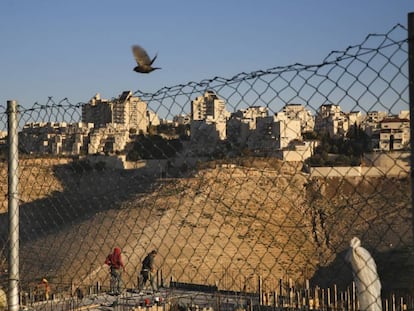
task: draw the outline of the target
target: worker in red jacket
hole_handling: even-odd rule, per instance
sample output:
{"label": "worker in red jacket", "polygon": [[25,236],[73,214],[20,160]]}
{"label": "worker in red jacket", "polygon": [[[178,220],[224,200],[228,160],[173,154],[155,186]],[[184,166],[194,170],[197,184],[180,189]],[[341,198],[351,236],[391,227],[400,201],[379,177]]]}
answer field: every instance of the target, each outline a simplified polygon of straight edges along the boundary
{"label": "worker in red jacket", "polygon": [[114,295],[118,295],[122,293],[122,272],[125,272],[125,267],[122,258],[121,254],[121,250],[119,247],[115,247],[112,253],[108,255],[105,261],[105,265],[106,263],[110,268],[110,291],[109,293]]}

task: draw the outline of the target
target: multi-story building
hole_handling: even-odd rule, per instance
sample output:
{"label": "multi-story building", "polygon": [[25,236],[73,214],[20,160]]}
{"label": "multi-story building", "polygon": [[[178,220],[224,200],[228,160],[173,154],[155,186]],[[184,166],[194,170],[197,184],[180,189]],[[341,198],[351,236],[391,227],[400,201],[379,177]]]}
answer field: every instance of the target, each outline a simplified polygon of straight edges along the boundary
{"label": "multi-story building", "polygon": [[82,107],[82,121],[88,123],[93,123],[95,128],[100,128],[108,126],[108,124],[117,124],[117,128],[123,127],[128,130],[133,130],[139,133],[147,133],[150,121],[157,123],[156,122],[156,117],[148,113],[147,108],[147,104],[138,97],[133,96],[131,91],[124,91],[118,98],[113,100],[101,99],[100,95],[96,94],[89,102]]}
{"label": "multi-story building", "polygon": [[384,111],[369,111],[365,117],[360,126],[364,129],[365,133],[371,137],[376,136],[379,138],[380,126],[381,121],[385,119],[388,115],[388,113]]}
{"label": "multi-story building", "polygon": [[375,150],[379,149],[380,133],[381,127],[381,123],[388,115],[388,113],[384,111],[369,111],[363,119],[361,123],[361,129],[363,129],[366,134],[370,137],[370,142],[373,149]]}
{"label": "multi-story building", "polygon": [[242,122],[248,124],[250,130],[254,130],[256,127],[256,119],[259,118],[267,117],[268,115],[268,108],[266,107],[256,106],[252,106],[245,109],[242,109],[237,111],[231,115],[231,118],[238,119]]}
{"label": "multi-story building", "polygon": [[230,118],[227,122],[227,139],[241,147],[244,147],[251,132],[256,129],[256,122],[257,118],[263,118],[268,116],[268,108],[266,107],[253,106],[246,109],[242,109],[235,112],[231,114]]}
{"label": "multi-story building", "polygon": [[268,116],[257,118],[256,123],[256,127],[254,130],[250,130],[247,139],[247,145],[249,149],[268,153],[276,150],[278,146],[277,141],[277,137],[276,137],[273,129],[274,121],[274,116]]}
{"label": "multi-story building", "polygon": [[159,120],[156,114],[147,110],[147,104],[136,97],[132,96],[132,92],[126,91],[121,94],[117,99],[110,101],[102,98],[98,93],[86,104],[82,108],[82,118],[83,122],[76,123],[56,122],[30,123],[25,125],[20,133],[20,145],[24,152],[31,153],[40,153],[70,155],[78,155],[84,153],[94,153],[122,151],[130,140],[129,135],[133,129],[136,133],[147,133],[150,121],[152,125],[159,125]]}
{"label": "multi-story building", "polygon": [[248,138],[248,145],[250,149],[262,150],[266,152],[274,152],[277,150],[283,149],[287,147],[292,140],[302,140],[301,131],[301,125],[299,120],[294,120],[287,118],[283,111],[272,116],[257,118],[256,128]]}
{"label": "multi-story building", "polygon": [[289,120],[296,120],[300,121],[301,127],[301,131],[302,133],[309,132],[313,131],[315,126],[315,119],[314,117],[309,110],[306,109],[304,105],[298,104],[288,104],[283,107],[283,111]]}
{"label": "multi-story building", "polygon": [[213,91],[206,91],[203,95],[198,97],[191,102],[191,113],[192,119],[190,127],[191,127],[191,140],[194,142],[207,142],[213,143],[218,140],[223,140],[227,138],[226,129],[226,123],[229,116],[229,113],[226,109],[224,100],[220,99]]}
{"label": "multi-story building", "polygon": [[159,118],[157,114],[151,110],[147,110],[147,115],[149,123],[149,126],[159,126],[161,123]]}
{"label": "multi-story building", "polygon": [[370,111],[367,113],[366,122],[369,124],[373,123],[377,124],[381,124],[379,123],[388,116],[388,112],[384,111]]}
{"label": "multi-story building", "polygon": [[191,102],[191,113],[193,121],[202,121],[208,119],[208,118],[214,122],[225,121],[228,117],[229,114],[226,109],[225,105],[225,101],[221,99],[216,95],[214,91],[208,90],[202,95],[198,97]]}
{"label": "multi-story building", "polygon": [[129,141],[129,130],[122,126],[115,124],[110,124],[103,128],[94,129],[90,134],[90,137],[88,145],[88,154],[111,153],[124,150],[126,145]]}
{"label": "multi-story building", "polygon": [[349,127],[355,127],[353,126],[359,127],[361,124],[363,120],[363,117],[361,112],[359,111],[352,111],[346,114],[347,115]]}
{"label": "multi-story building", "polygon": [[191,123],[191,115],[189,114],[179,114],[181,115],[174,116],[172,122],[175,123],[176,126],[181,125],[186,125]]}
{"label": "multi-story building", "polygon": [[132,91],[124,91],[113,103],[113,111],[112,113],[113,117],[112,122],[123,127],[128,130],[133,130],[139,133],[146,134],[148,131],[149,121],[149,116],[147,113],[147,105],[145,102],[141,101],[139,97],[132,96]]}
{"label": "multi-story building", "polygon": [[301,121],[296,119],[292,119],[287,116],[284,112],[280,112],[275,114],[274,120],[275,120],[273,128],[273,132],[279,143],[278,145],[278,149],[282,149],[287,147],[292,141],[297,140],[302,140],[301,131]]}
{"label": "multi-story building", "polygon": [[89,102],[82,107],[82,122],[87,123],[93,123],[95,128],[105,127],[108,124],[113,122],[112,112],[113,108],[113,103],[106,99],[102,99],[98,92]]}
{"label": "multi-story building", "polygon": [[410,119],[401,119],[398,117],[390,117],[382,120],[380,124],[381,124],[380,134],[379,145],[380,150],[386,151],[401,150],[408,148],[410,140]]}
{"label": "multi-story building", "polygon": [[[181,128],[181,132],[170,131],[177,137],[185,135],[191,137],[191,143],[202,151],[215,149],[218,141],[228,140],[234,146],[267,152],[293,150],[293,144],[303,149],[302,133],[313,130],[327,133],[332,137],[343,137],[354,125],[362,128],[370,136],[373,148],[388,151],[408,148],[410,138],[409,123],[409,111],[402,111],[396,116],[388,117],[387,112],[370,111],[363,117],[360,111],[342,112],[340,105],[328,104],[320,106],[315,119],[303,105],[295,104],[287,104],[282,111],[270,116],[267,107],[254,106],[239,110],[231,114],[226,109],[225,101],[221,99],[212,91],[208,91],[191,101],[191,114],[176,116],[170,126],[191,124]],[[117,98],[113,100],[102,99],[98,93],[86,104],[82,107],[82,122],[70,124],[63,122],[36,123],[26,124],[20,134],[20,143],[24,151],[31,153],[42,153],[75,155],[83,153],[109,153],[123,150],[132,137],[131,133],[148,134],[148,129],[153,126],[165,125],[166,120],[159,120],[157,114],[147,109],[147,104],[138,97],[134,96],[131,91],[125,91]]]}
{"label": "multi-story building", "polygon": [[339,137],[343,136],[348,132],[349,126],[349,122],[347,114],[343,113],[339,105],[329,104],[325,104],[320,106],[320,107],[315,118],[315,131],[320,133],[325,132],[331,137]]}
{"label": "multi-story building", "polygon": [[93,127],[94,124],[57,122],[45,122],[43,123],[29,123],[25,125],[19,135],[19,143],[22,150],[27,153],[44,153],[58,155],[58,154],[69,155],[78,155],[83,152],[86,153],[88,140],[88,136]]}

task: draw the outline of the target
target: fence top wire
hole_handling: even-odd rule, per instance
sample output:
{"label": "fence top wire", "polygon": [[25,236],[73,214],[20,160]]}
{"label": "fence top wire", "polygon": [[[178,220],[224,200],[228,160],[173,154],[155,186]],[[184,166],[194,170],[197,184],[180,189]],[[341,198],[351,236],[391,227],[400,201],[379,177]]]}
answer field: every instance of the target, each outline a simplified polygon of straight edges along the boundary
{"label": "fence top wire", "polygon": [[[329,65],[334,65],[342,61],[353,58],[357,58],[371,53],[375,53],[392,46],[396,46],[400,47],[407,42],[406,33],[404,38],[394,39],[390,36],[396,34],[400,30],[407,32],[407,28],[401,24],[397,24],[384,34],[369,34],[361,44],[349,46],[344,51],[332,51],[324,59],[322,63],[309,65],[298,63],[285,66],[278,66],[264,70],[259,70],[247,73],[242,72],[230,78],[216,77],[209,79],[205,79],[199,82],[190,82],[169,87],[164,87],[153,93],[147,93],[138,90],[134,93],[144,99],[162,99],[167,93],[180,93],[184,95],[190,95],[194,93],[194,90],[200,90],[214,87],[218,88],[232,84],[236,84],[245,81],[258,78],[269,75],[275,75],[279,76],[283,73],[292,71],[295,72],[306,70],[315,71],[319,68]],[[378,39],[378,44],[374,46],[370,46],[372,39]]]}
{"label": "fence top wire", "polygon": [[[400,49],[408,43],[407,32],[407,28],[403,25],[397,24],[384,34],[369,34],[360,44],[348,46],[345,50],[333,50],[325,57],[321,63],[308,65],[299,63],[285,66],[276,66],[272,68],[250,72],[241,72],[229,78],[221,77],[218,76],[197,82],[193,81],[183,84],[163,87],[153,93],[144,92],[139,90],[135,91],[132,95],[139,96],[142,100],[150,102],[153,101],[161,102],[168,98],[173,98],[179,96],[187,96],[190,101],[189,97],[202,92],[208,89],[219,91],[224,87],[228,87],[236,89],[240,83],[272,76],[276,78],[280,77],[283,73],[309,71],[316,75],[321,68],[332,66],[351,59],[364,57],[373,53],[377,53],[395,46]],[[22,113],[29,113],[46,109],[61,108],[80,108],[87,103],[82,101],[73,105],[67,97],[55,102],[52,96],[48,98],[45,104],[34,103],[32,107],[26,108],[20,105],[18,110]],[[0,114],[7,114],[7,110],[6,106],[0,104]],[[112,100],[117,99],[113,96]]]}

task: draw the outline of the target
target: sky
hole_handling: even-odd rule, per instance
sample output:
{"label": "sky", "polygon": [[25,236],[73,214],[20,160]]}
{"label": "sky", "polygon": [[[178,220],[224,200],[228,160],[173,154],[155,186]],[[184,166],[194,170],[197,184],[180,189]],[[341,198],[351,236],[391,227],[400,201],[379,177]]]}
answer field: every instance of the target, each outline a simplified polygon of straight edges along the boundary
{"label": "sky", "polygon": [[[162,88],[217,77],[229,78],[239,73],[295,64],[319,64],[332,50],[342,50],[351,45],[360,44],[370,33],[385,33],[397,24],[407,25],[407,14],[414,11],[414,1],[410,0],[284,0],[217,0],[201,1],[191,0],[161,1],[117,0],[71,0],[0,0],[0,105],[5,107],[7,100],[17,100],[19,105],[29,108],[36,102],[42,104],[51,96],[57,102],[65,97],[72,103],[87,102],[98,92],[104,98],[118,97],[123,90],[154,92]],[[133,73],[135,62],[130,49],[133,44],[139,44],[145,48],[150,56],[158,54],[156,65],[163,68],[148,75]]]}

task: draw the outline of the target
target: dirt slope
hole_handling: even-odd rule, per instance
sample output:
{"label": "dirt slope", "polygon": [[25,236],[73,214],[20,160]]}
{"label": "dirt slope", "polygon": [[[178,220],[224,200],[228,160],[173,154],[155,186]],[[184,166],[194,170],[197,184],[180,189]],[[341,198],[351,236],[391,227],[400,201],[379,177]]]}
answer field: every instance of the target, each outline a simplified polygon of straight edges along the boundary
{"label": "dirt slope", "polygon": [[[275,289],[279,278],[293,278],[299,285],[307,278],[320,285],[339,284],[345,286],[350,279],[350,270],[342,258],[351,238],[357,235],[376,258],[385,288],[399,288],[409,286],[403,276],[396,283],[395,274],[406,275],[412,261],[411,246],[410,186],[407,180],[373,179],[310,179],[295,167],[276,161],[241,161],[233,165],[214,164],[200,169],[191,177],[156,181],[140,176],[138,172],[124,172],[111,170],[83,172],[80,179],[79,173],[62,166],[54,170],[55,177],[65,190],[51,194],[49,200],[37,200],[25,211],[44,209],[24,224],[21,261],[23,284],[36,281],[39,277],[47,276],[58,291],[73,283],[77,286],[86,286],[98,281],[108,284],[108,270],[103,265],[104,258],[114,246],[121,246],[128,267],[124,279],[128,286],[134,286],[143,256],[153,248],[160,250],[157,263],[162,270],[162,276],[166,283],[172,278],[179,281],[218,285],[222,288],[255,290],[257,283],[257,275],[262,275],[266,289]],[[45,217],[52,209],[51,229],[43,231],[37,223],[40,216]],[[56,216],[62,216],[58,222]]]}

